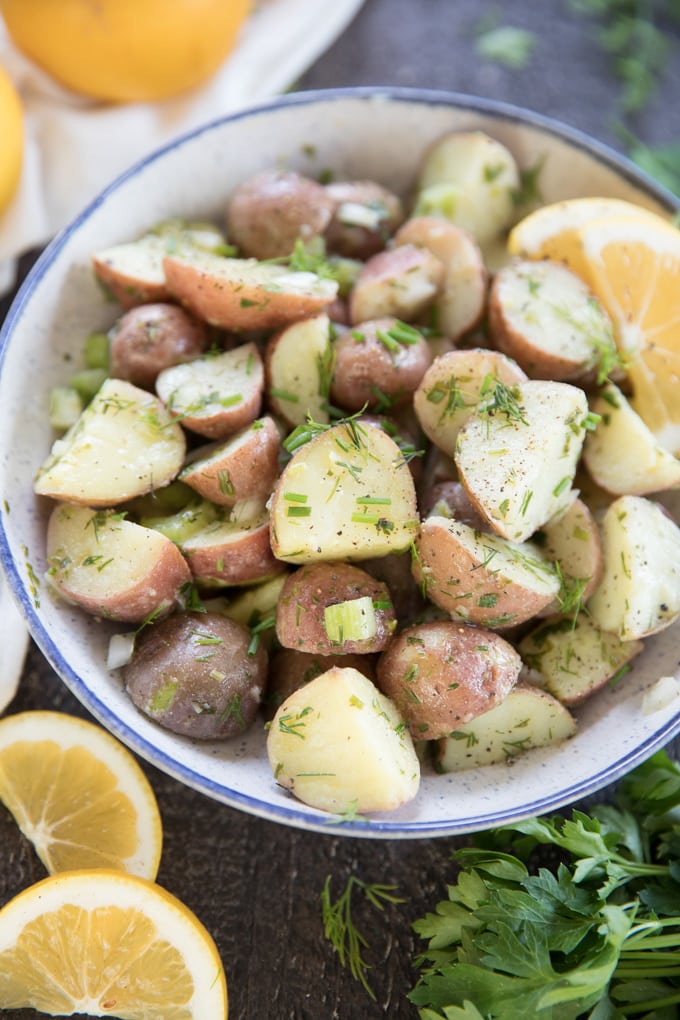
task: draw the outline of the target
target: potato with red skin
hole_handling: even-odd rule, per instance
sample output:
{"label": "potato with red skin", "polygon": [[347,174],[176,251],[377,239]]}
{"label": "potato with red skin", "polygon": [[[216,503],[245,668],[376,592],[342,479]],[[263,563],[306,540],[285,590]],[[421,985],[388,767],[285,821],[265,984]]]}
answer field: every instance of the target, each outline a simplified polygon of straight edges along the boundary
{"label": "potato with red skin", "polygon": [[441,289],[445,272],[443,263],[426,249],[406,244],[397,248],[382,251],[370,258],[361,269],[349,294],[349,311],[351,323],[356,324],[373,319],[393,316],[409,322],[413,321],[435,300]]}
{"label": "potato with red skin", "polygon": [[264,510],[243,520],[219,519],[190,535],[182,544],[182,551],[187,560],[195,581],[201,588],[210,588],[249,584],[269,578],[282,571],[283,567],[280,561],[275,558],[271,549],[268,514]]}
{"label": "potato with red skin", "polygon": [[[396,626],[396,619],[390,593],[386,585],[358,567],[344,562],[326,563],[322,562],[302,566],[288,576],[280,594],[276,616],[276,635],[282,646],[321,655],[344,654],[368,654],[380,651],[389,643]],[[325,612],[328,606],[370,598],[375,619],[374,633],[368,636],[337,641],[328,633],[325,620]]]}
{"label": "potato with red skin", "polygon": [[253,649],[248,628],[220,614],[210,613],[178,613],[144,630],[138,638],[132,660],[121,670],[127,692],[136,707],[160,725],[175,733],[201,740],[229,739],[240,736],[252,725],[263,697],[266,680],[267,654],[261,644]]}
{"label": "potato with red skin", "polygon": [[433,515],[453,518],[480,532],[491,532],[488,522],[479,513],[469,497],[462,483],[452,479],[444,479],[436,482],[421,492],[419,500],[420,511],[423,518]]}
{"label": "potato with red skin", "polygon": [[269,666],[267,688],[263,704],[263,715],[268,719],[272,718],[279,707],[293,692],[334,666],[345,668],[350,667],[357,670],[370,680],[375,681],[375,656],[352,654],[343,654],[320,655],[289,648],[281,647],[271,656]]}
{"label": "potato with red skin", "polygon": [[421,216],[409,219],[397,231],[394,238],[394,245],[412,244],[427,249],[442,262],[445,271],[440,294],[437,300],[437,325],[442,334],[455,341],[481,323],[486,308],[488,273],[481,250],[472,235],[459,226],[434,216]]}
{"label": "potato with red skin", "polygon": [[279,473],[279,457],[281,442],[279,429],[271,417],[266,416],[258,419],[231,437],[225,442],[203,446],[194,451],[180,475],[181,480],[204,498],[218,505],[232,507],[245,499],[261,499],[264,503],[270,494]]}
{"label": "potato with red skin", "polygon": [[333,216],[324,234],[328,251],[364,261],[385,248],[387,242],[404,219],[403,205],[399,197],[378,183],[367,180],[354,181],[334,181],[326,185],[326,191],[334,203]]}
{"label": "potato with red skin", "polygon": [[226,258],[208,252],[188,251],[165,256],[163,268],[171,294],[197,317],[213,326],[236,332],[276,329],[321,312],[335,300],[338,292],[338,282],[322,278],[311,272],[293,271],[284,265],[247,259]]}
{"label": "potato with red skin", "polygon": [[205,325],[192,317],[183,309],[175,305],[163,302],[138,306],[126,312],[115,324],[110,333],[109,357],[110,361],[109,374],[113,377],[124,379],[142,388],[153,389],[159,371],[176,364],[191,361],[203,354],[209,343]]}
{"label": "potato with red skin", "polygon": [[138,624],[152,616],[157,617],[167,614],[180,604],[182,593],[192,580],[188,565],[175,543],[159,532],[124,519],[122,515],[67,503],[58,503],[52,511],[48,524],[46,550],[49,581],[63,598],[94,616]]}
{"label": "potato with red skin", "polygon": [[380,690],[393,701],[405,720],[414,739],[434,740],[448,735],[465,723],[498,705],[512,689],[517,681],[522,664],[521,658],[509,642],[492,631],[449,621],[434,621],[407,628],[398,634],[377,662],[377,684]]}
{"label": "potato with red skin", "polygon": [[[391,409],[402,407],[410,403],[413,394],[432,361],[432,353],[426,339],[416,330],[410,327],[405,332],[404,324],[391,317],[364,322],[340,334],[333,344],[335,362],[331,387],[331,401],[348,412],[356,412],[365,407],[375,409],[388,403]],[[402,332],[406,337],[406,342],[399,339]]]}
{"label": "potato with red skin", "polygon": [[168,302],[171,298],[171,293],[166,281],[163,266],[163,258],[166,252],[166,242],[161,236],[147,235],[135,241],[118,244],[102,250],[92,255],[92,265],[96,278],[106,291],[115,298],[123,308],[129,309],[139,305],[156,302]]}
{"label": "potato with red skin", "polygon": [[323,234],[331,221],[335,204],[333,199],[324,186],[311,179],[293,171],[265,170],[246,180],[233,191],[227,206],[227,230],[230,241],[238,247],[242,254],[262,260],[282,257],[291,253],[298,238],[305,242]]}

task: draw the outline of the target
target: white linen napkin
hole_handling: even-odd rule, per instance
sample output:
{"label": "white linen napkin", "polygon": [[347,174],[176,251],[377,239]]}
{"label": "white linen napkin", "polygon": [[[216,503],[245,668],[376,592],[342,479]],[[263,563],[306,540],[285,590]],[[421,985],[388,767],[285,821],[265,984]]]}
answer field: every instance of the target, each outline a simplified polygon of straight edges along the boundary
{"label": "white linen napkin", "polygon": [[16,257],[32,247],[42,245],[73,218],[84,205],[131,164],[173,138],[205,122],[266,99],[292,87],[299,76],[329,47],[361,7],[363,0],[258,0],[239,37],[237,45],[215,76],[201,88],[183,96],[157,103],[109,105],[78,96],[58,85],[14,48],[0,19],[0,63],[10,73],[24,105],[26,137],[23,170],[19,189],[11,206],[0,219],[0,295],[13,284]]}

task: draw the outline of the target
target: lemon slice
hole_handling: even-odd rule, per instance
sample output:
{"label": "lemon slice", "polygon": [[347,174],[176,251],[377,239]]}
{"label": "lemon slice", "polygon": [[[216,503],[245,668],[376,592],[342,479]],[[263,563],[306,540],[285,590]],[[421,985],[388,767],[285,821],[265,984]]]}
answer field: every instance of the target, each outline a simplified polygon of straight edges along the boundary
{"label": "lemon slice", "polygon": [[153,882],[120,872],[89,869],[52,876],[27,888],[0,910],[0,1002],[5,1010],[31,1007],[51,1015],[66,1016],[77,1014],[118,1017],[127,1020],[227,1020],[227,988],[221,961],[213,939],[195,915],[176,898]]}
{"label": "lemon slice", "polygon": [[126,748],[97,725],[62,713],[46,711],[29,711],[0,719],[0,797],[50,873],[89,868],[119,869],[151,880],[156,877],[162,848],[162,825],[154,793],[143,772]]}
{"label": "lemon slice", "polygon": [[628,378],[632,388],[631,404],[654,434],[659,443],[676,455],[680,455],[680,231],[662,219],[650,217],[611,217],[590,221],[582,225],[577,232],[583,255],[585,280],[611,316],[617,343],[625,361]]}
{"label": "lemon slice", "polygon": [[604,197],[586,197],[564,200],[541,207],[526,216],[510,231],[507,243],[509,254],[532,259],[551,259],[563,262],[577,274],[583,263],[582,247],[578,235],[579,227],[595,219],[627,216],[659,218],[655,214],[633,203],[624,200]]}

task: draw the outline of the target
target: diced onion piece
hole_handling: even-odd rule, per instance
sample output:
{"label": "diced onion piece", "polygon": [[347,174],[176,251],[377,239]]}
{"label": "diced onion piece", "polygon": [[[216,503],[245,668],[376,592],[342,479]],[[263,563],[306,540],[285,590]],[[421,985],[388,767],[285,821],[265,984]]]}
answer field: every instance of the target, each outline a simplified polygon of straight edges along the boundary
{"label": "diced onion piece", "polygon": [[136,631],[132,631],[121,634],[113,634],[109,642],[107,658],[107,668],[111,670],[120,668],[128,664],[131,660],[133,655],[136,636]]}

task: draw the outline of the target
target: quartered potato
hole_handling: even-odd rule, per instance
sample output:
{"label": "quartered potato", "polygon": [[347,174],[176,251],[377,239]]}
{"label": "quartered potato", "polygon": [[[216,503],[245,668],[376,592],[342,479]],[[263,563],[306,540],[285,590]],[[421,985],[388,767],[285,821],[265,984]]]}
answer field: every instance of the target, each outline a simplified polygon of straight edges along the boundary
{"label": "quartered potato", "polygon": [[161,372],[156,381],[156,392],[170,412],[188,429],[208,438],[219,439],[229,436],[252,423],[260,413],[264,388],[264,371],[262,359],[258,349],[254,343],[247,343],[223,352],[210,353],[189,363],[172,366]]}
{"label": "quartered potato", "polygon": [[412,799],[418,791],[420,780],[420,765],[410,734],[394,704],[378,690],[370,680],[355,669],[333,667],[291,694],[278,709],[270,725],[267,741],[267,751],[275,781],[308,805],[334,813],[384,811],[392,810]]}
{"label": "quartered potato", "polygon": [[418,522],[415,487],[411,473],[399,447],[382,429],[351,420],[322,431],[295,452],[277,482],[270,503],[272,547],[278,559],[298,564],[320,560],[357,560],[384,555],[407,548],[417,532]]}
{"label": "quartered potato", "polygon": [[635,641],[665,628],[680,616],[680,528],[660,505],[644,497],[632,495],[618,497],[608,508],[601,521],[603,548],[603,571],[601,581],[587,604],[588,611],[603,630],[610,631],[627,641]]}
{"label": "quartered potato", "polygon": [[424,154],[418,179],[414,216],[433,215],[448,220],[469,231],[482,247],[495,239],[511,224],[515,212],[515,198],[520,186],[520,173],[514,157],[505,146],[482,131],[462,131],[448,133],[434,142]]}
{"label": "quartered potato", "polygon": [[556,745],[574,735],[576,731],[576,721],[565,706],[548,692],[521,683],[512,690],[500,704],[438,742],[435,753],[436,768],[441,772],[455,772],[509,761],[518,755],[536,748]]}
{"label": "quartered potato", "polygon": [[212,588],[246,584],[265,579],[281,571],[282,567],[279,560],[274,557],[270,544],[269,517],[265,510],[252,516],[217,520],[195,531],[181,543],[181,547],[196,583],[202,587]]}
{"label": "quartered potato", "polygon": [[211,325],[235,331],[277,329],[300,319],[320,313],[337,297],[338,285],[334,280],[324,279],[309,271],[294,271],[283,265],[249,259],[227,258],[208,253],[192,252],[166,255],[163,260],[163,269],[170,293],[198,317]]}
{"label": "quartered potato", "polygon": [[565,598],[584,604],[599,584],[602,571],[602,551],[599,529],[594,516],[587,505],[580,498],[575,498],[568,509],[545,524],[533,537],[533,541],[538,543],[544,556],[556,564],[561,580],[562,591],[558,597],[541,615],[561,611],[560,601],[564,602]]}
{"label": "quartered potato", "polygon": [[532,380],[510,387],[496,382],[457,435],[455,461],[462,481],[473,503],[494,531],[508,539],[521,543],[568,506],[572,498],[571,489],[588,424],[588,405],[584,391],[567,383]]}
{"label": "quartered potato", "polygon": [[488,274],[480,248],[472,236],[464,229],[435,216],[421,216],[408,219],[396,233],[394,239],[394,245],[410,244],[425,248],[438,258],[445,268],[440,292],[436,299],[436,317],[437,327],[443,336],[455,341],[478,325],[483,317],[486,307]]}
{"label": "quartered potato", "polygon": [[174,543],[161,533],[126,520],[122,514],[68,503],[59,503],[53,510],[48,523],[46,551],[49,581],[67,601],[78,605],[90,614],[104,618],[134,623],[163,616],[181,604],[181,596],[191,581],[191,573],[184,558]]}
{"label": "quartered potato", "polygon": [[518,650],[527,666],[541,675],[545,689],[566,705],[576,705],[626,671],[631,660],[642,651],[643,642],[635,640],[622,640],[614,633],[602,630],[588,613],[581,612],[572,617],[558,616],[552,617],[530,631],[518,644]]}
{"label": "quartered potato", "polygon": [[271,417],[265,416],[257,419],[225,441],[197,448],[192,454],[180,476],[181,480],[207,500],[221,506],[233,507],[245,500],[261,500],[264,505],[279,474],[279,459],[281,440],[279,429]]}
{"label": "quartered potato", "polygon": [[554,567],[543,555],[539,547],[529,542],[518,544],[493,534],[483,533],[455,519],[432,515],[424,521],[416,541],[413,568],[414,575],[428,598],[455,619],[495,629],[514,626],[532,618],[553,602],[560,589],[560,582]]}
{"label": "quartered potato", "polygon": [[658,443],[653,433],[640,417],[617,386],[609,382],[591,401],[591,410],[600,417],[596,427],[588,436],[584,445],[583,458],[586,468],[596,483],[605,490],[616,495],[632,494],[644,495],[680,487],[680,461]]}
{"label": "quartered potato", "polygon": [[414,395],[414,409],[420,425],[428,438],[444,453],[451,457],[455,456],[458,433],[471,416],[479,402],[499,383],[511,388],[528,378],[515,362],[498,352],[475,348],[450,351],[436,358],[423,377]]}
{"label": "quartered potato", "polygon": [[318,315],[303,319],[276,332],[268,339],[264,353],[266,398],[271,409],[290,428],[304,423],[310,415],[315,422],[326,423],[329,419],[328,401],[335,357],[331,339],[331,322],[327,313],[323,312]]}
{"label": "quartered potato", "polygon": [[166,242],[161,236],[147,235],[135,241],[121,243],[102,250],[93,255],[92,262],[97,279],[122,307],[127,309],[140,305],[155,302],[167,302],[171,296],[162,262],[168,248]]}
{"label": "quartered potato", "polygon": [[349,313],[351,324],[356,325],[368,320],[393,317],[412,322],[434,301],[442,286],[445,273],[444,265],[427,249],[405,244],[399,247],[383,251],[369,259],[362,267],[349,295]]}
{"label": "quartered potato", "polygon": [[563,381],[584,380],[601,365],[606,366],[616,361],[616,348],[611,321],[606,311],[582,280],[561,263],[548,261],[515,260],[494,275],[489,304],[489,329],[494,346],[517,362],[530,378]]}
{"label": "quartered potato", "polygon": [[101,508],[114,506],[165,485],[177,476],[183,464],[186,448],[184,433],[164,404],[153,395],[123,380],[107,379],[91,402],[64,436],[55,442],[50,455],[37,473],[34,488],[36,493],[56,499]]}

